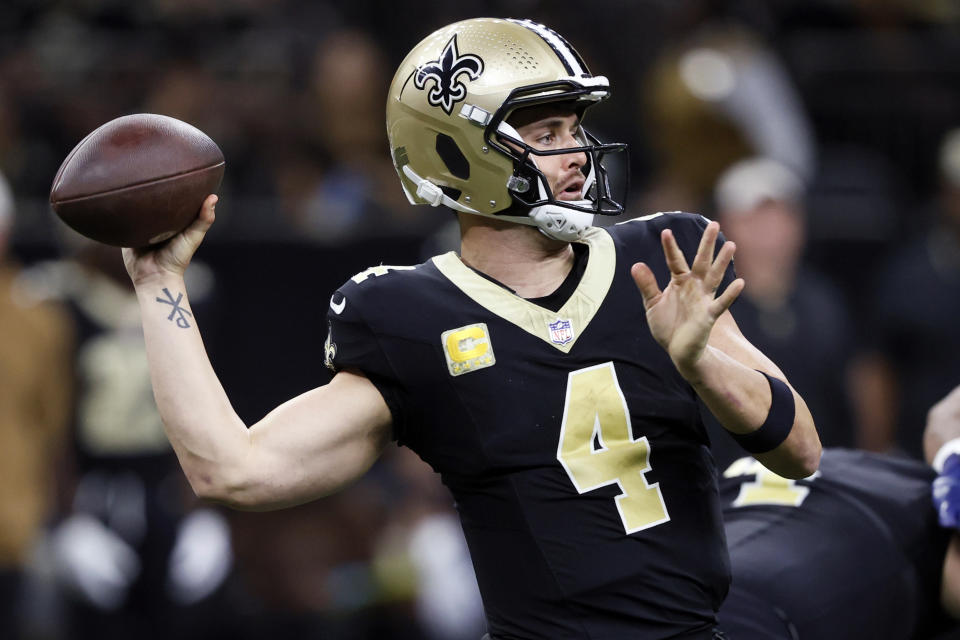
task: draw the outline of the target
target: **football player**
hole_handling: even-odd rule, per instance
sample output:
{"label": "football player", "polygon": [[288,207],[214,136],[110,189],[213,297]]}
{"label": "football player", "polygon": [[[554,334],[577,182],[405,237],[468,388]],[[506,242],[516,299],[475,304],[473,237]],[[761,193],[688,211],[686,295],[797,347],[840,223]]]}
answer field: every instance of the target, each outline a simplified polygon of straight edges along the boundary
{"label": "football player", "polygon": [[941,581],[951,533],[940,527],[931,500],[931,484],[937,473],[921,461],[846,449],[826,449],[818,472],[806,480],[785,480],[747,456],[731,464],[719,483],[733,578],[730,592],[720,611],[721,626],[733,639],[795,639],[842,640],[867,637],[873,640],[904,640],[929,637],[947,624],[941,605]]}
{"label": "football player", "polygon": [[733,577],[730,593],[720,612],[721,627],[734,638],[846,640],[853,637],[886,640],[960,637],[960,538],[960,386],[931,409],[924,435],[925,454],[930,465],[905,458],[840,449],[827,449],[823,454],[818,472],[800,481],[781,478],[747,456],[727,468],[719,484]]}
{"label": "football player", "polygon": [[337,372],[330,383],[292,399],[249,428],[238,419],[206,358],[184,291],[182,273],[214,218],[215,197],[208,198],[196,223],[160,249],[124,251],[128,270],[138,290],[157,402],[187,476],[197,494],[242,508],[266,509],[295,504],[335,491],[364,473],[391,439],[408,446],[431,464],[454,495],[476,570],[492,638],[713,638],[717,608],[727,589],[729,575],[713,465],[699,409],[700,401],[765,464],[786,477],[808,477],[817,467],[821,448],[810,413],[775,364],[744,340],[727,309],[744,286],[729,267],[735,246],[719,239],[718,226],[695,214],[658,214],[605,229],[592,227],[593,215],[622,213],[601,160],[626,145],[601,143],[581,126],[585,110],[609,95],[607,78],[592,75],[578,54],[554,31],[528,20],[471,19],[444,27],[421,41],[403,61],[390,87],[386,122],[394,163],[410,202],[455,210],[461,224],[461,249],[414,267],[375,266],[351,278],[331,297],[326,362]]}

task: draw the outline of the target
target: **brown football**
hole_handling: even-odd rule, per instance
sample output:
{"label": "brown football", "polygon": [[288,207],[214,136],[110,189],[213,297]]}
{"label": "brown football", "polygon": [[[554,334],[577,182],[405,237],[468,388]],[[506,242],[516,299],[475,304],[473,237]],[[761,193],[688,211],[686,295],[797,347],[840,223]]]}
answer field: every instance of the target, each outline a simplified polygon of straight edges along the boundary
{"label": "brown football", "polygon": [[225,167],[224,155],[214,141],[197,128],[174,118],[152,114],[135,114],[117,118],[101,126],[85,137],[68,155],[54,178],[49,199],[53,209],[66,224],[84,236],[106,244],[124,247],[140,247],[161,242],[180,232],[195,219],[206,196],[217,191],[223,176]]}

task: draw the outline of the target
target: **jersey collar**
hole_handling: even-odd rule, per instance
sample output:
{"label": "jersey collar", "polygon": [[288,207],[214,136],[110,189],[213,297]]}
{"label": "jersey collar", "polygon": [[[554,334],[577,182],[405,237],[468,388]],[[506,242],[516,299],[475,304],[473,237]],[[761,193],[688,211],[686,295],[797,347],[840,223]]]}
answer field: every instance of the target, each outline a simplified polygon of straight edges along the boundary
{"label": "jersey collar", "polygon": [[[433,263],[444,276],[479,305],[567,354],[585,330],[604,300],[613,280],[616,261],[615,248],[611,236],[602,228],[592,228],[584,233],[580,241],[588,245],[590,249],[587,266],[579,284],[570,297],[558,311],[554,312],[518,296],[481,276],[465,265],[454,251],[432,258]],[[572,335],[567,341],[559,340],[551,327],[561,320],[569,321],[572,326]]]}

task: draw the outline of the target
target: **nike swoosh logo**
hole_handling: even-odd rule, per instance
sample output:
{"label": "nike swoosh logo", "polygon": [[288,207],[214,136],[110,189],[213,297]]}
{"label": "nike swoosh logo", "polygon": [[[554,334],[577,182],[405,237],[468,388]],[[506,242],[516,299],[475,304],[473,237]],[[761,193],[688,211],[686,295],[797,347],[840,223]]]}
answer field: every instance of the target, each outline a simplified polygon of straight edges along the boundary
{"label": "nike swoosh logo", "polygon": [[334,302],[331,296],[330,304],[330,308],[339,316],[345,308],[346,300],[344,297],[339,304]]}

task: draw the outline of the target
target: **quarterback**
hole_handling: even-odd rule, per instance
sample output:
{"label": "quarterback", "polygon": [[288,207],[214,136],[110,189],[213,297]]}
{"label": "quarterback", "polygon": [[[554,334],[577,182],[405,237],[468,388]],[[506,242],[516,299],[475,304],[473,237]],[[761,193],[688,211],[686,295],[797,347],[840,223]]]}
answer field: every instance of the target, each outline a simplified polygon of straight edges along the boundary
{"label": "quarterback", "polygon": [[271,509],[296,504],[336,491],[365,472],[392,440],[409,447],[435,469],[454,496],[474,562],[492,639],[715,638],[716,612],[729,586],[729,569],[713,463],[700,413],[704,406],[762,463],[783,477],[806,477],[817,469],[821,448],[810,413],[774,363],[743,339],[728,309],[745,284],[732,273],[733,244],[722,241],[717,225],[693,214],[655,214],[606,229],[591,226],[595,215],[622,213],[602,160],[626,145],[601,143],[583,128],[584,111],[610,94],[607,78],[592,75],[576,51],[554,31],[528,20],[471,19],[446,26],[422,40],[400,65],[389,90],[386,133],[402,187],[412,203],[454,210],[461,224],[461,249],[413,266],[374,266],[348,279],[331,297],[325,360],[336,373],[330,383],[288,401],[251,427],[239,421],[207,360],[196,322],[174,323],[163,290],[188,307],[182,274],[214,218],[215,195],[208,198],[195,224],[160,248],[124,252],[127,268],[138,292],[157,403],[185,473],[198,495],[244,509]]}

